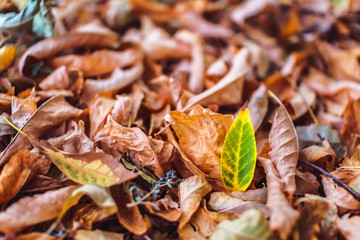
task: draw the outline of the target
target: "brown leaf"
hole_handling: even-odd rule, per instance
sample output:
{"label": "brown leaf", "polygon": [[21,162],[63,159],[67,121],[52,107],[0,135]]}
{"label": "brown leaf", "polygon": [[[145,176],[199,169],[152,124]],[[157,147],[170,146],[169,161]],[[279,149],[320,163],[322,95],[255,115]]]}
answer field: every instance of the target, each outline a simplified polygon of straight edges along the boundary
{"label": "brown leaf", "polygon": [[103,95],[98,95],[94,98],[93,98],[89,104],[89,108],[90,128],[90,139],[93,139],[96,134],[104,124],[108,115],[113,107],[115,103],[115,100],[107,96]]}
{"label": "brown leaf", "polygon": [[336,239],[337,230],[335,225],[338,219],[337,212],[337,208],[333,201],[327,199],[319,196],[313,195],[305,195],[305,197],[297,200],[296,205],[300,213],[300,217],[294,231],[293,236],[295,236],[302,240],[318,238],[316,239]]}
{"label": "brown leaf", "polygon": [[155,202],[148,203],[145,205],[147,209],[150,213],[160,217],[167,220],[168,221],[173,222],[177,222],[180,218],[182,213],[179,208],[178,203],[177,203],[173,201],[167,196],[166,197]]}
{"label": "brown leaf", "polygon": [[70,186],[53,191],[49,191],[45,193],[36,195],[29,197],[25,197],[14,203],[4,211],[0,213],[0,231],[7,233],[13,233],[32,225],[42,222],[50,220],[58,216],[62,209],[63,205],[66,200],[70,195],[76,188],[75,186]]}
{"label": "brown leaf", "polygon": [[207,105],[213,103],[221,105],[225,105],[241,103],[242,99],[241,92],[242,92],[244,79],[249,67],[249,59],[250,55],[248,49],[243,48],[233,57],[232,61],[232,65],[228,73],[216,84],[214,86],[191,98],[189,100],[186,105],[182,110],[183,112],[196,104]]}
{"label": "brown leaf", "polygon": [[181,148],[184,152],[191,160],[194,165],[202,171],[219,182],[217,185],[223,186],[221,181],[220,160],[221,152],[225,137],[233,121],[233,117],[230,115],[223,115],[211,112],[210,110],[202,108],[200,105],[196,105],[188,115],[178,111],[171,111],[169,114],[170,118],[167,120],[170,122],[178,137]]}
{"label": "brown leaf", "polygon": [[59,137],[50,139],[48,141],[56,148],[60,150],[62,150],[69,153],[83,153],[96,152],[96,148],[93,142],[86,136],[85,131],[84,123],[81,119],[77,124],[75,121],[71,121],[70,125],[71,129],[65,134]]}
{"label": "brown leaf", "polygon": [[62,238],[60,237],[52,236],[44,233],[38,232],[31,232],[33,233],[29,233],[18,236],[13,239],[16,240],[28,240],[39,239],[44,238],[44,240],[59,240]]}
{"label": "brown leaf", "polygon": [[[24,132],[33,137],[39,137],[45,133],[53,127],[69,119],[78,117],[82,114],[82,110],[76,108],[71,105],[61,96],[57,96],[50,99],[46,102],[35,112],[22,129]],[[21,149],[30,148],[30,144],[26,138],[18,133],[7,147],[1,154],[0,159],[0,165],[4,164],[11,156],[13,154]]]}
{"label": "brown leaf", "polygon": [[56,69],[49,75],[44,79],[43,79],[39,85],[40,88],[44,90],[55,89],[65,89],[69,87],[70,85],[70,79],[66,69],[66,66],[61,66]]}
{"label": "brown leaf", "polygon": [[318,181],[316,176],[309,172],[304,172],[296,171],[296,190],[294,194],[297,195],[313,194],[318,194],[318,190],[320,186],[320,184]]}
{"label": "brown leaf", "polygon": [[295,172],[298,159],[299,151],[299,146],[296,131],[293,123],[288,113],[282,103],[279,108],[274,117],[273,123],[269,135],[269,145],[271,149],[268,153],[278,172],[281,178],[284,182],[285,186],[284,190],[289,194],[291,200],[291,195],[295,192],[296,188],[295,179]]}
{"label": "brown leaf", "polygon": [[0,179],[0,204],[5,203],[13,198],[23,186],[28,179],[32,171],[38,172],[36,164],[36,160],[37,161],[43,157],[39,155],[34,153],[29,152],[27,150],[16,153],[11,158],[4,166],[1,172]]}
{"label": "brown leaf", "polygon": [[[254,129],[254,133],[259,128],[267,112],[268,108],[268,98],[267,89],[262,83],[258,88],[252,95],[249,101],[249,105],[248,106],[252,124]],[[239,109],[237,113],[241,111]]]}
{"label": "brown leaf", "polygon": [[183,182],[179,185],[180,191],[179,189],[180,207],[183,214],[180,219],[179,224],[178,231],[182,229],[190,220],[193,215],[199,207],[202,199],[207,193],[211,191],[211,185],[204,179],[206,178],[196,175],[188,178]]}
{"label": "brown leaf", "polygon": [[359,239],[360,234],[360,230],[359,226],[360,222],[360,216],[353,216],[353,217],[346,219],[348,218],[344,218],[337,221],[337,226],[339,229],[342,235],[348,240],[355,240]]}
{"label": "brown leaf", "polygon": [[35,96],[35,89],[33,89],[28,97],[24,99],[18,98],[14,96],[12,98],[12,105],[11,103],[12,111],[11,118],[13,123],[17,126],[21,128],[28,118],[32,117],[31,116],[37,109],[36,101]]}
{"label": "brown leaf", "polygon": [[270,222],[270,227],[272,231],[278,233],[282,239],[287,239],[287,238],[296,222],[299,217],[299,212],[293,209],[287,199],[284,193],[285,187],[280,177],[271,160],[262,157],[258,157],[264,168],[266,173],[267,182],[268,190],[267,205],[269,208],[271,213]]}
{"label": "brown leaf", "polygon": [[[142,75],[143,71],[143,64],[140,62],[131,68],[126,70],[123,70],[119,68],[115,68],[111,76],[107,79],[101,80],[93,80],[89,79],[85,81],[84,86],[83,92],[80,101],[81,103],[85,103],[90,100],[98,93],[108,91],[117,91],[127,86],[132,83],[136,80]],[[109,71],[112,71],[114,68],[113,68]]]}
{"label": "brown leaf", "polygon": [[[329,172],[333,171],[335,166],[336,155],[334,151],[332,150],[330,146],[327,148],[322,146],[312,145],[312,146],[305,148],[300,151],[300,158],[306,161],[313,163],[318,166],[322,168],[327,170]],[[325,139],[324,141],[326,141],[328,145],[328,143]]]}
{"label": "brown leaf", "polygon": [[133,201],[129,194],[129,189],[128,191],[129,185],[125,184],[121,186],[116,186],[111,188],[111,193],[116,203],[118,208],[118,212],[117,214],[119,222],[130,231],[138,235],[144,234],[151,226],[151,223],[148,217],[142,216],[138,207],[139,206],[134,206],[130,207],[126,206]]}
{"label": "brown leaf", "polygon": [[244,212],[250,209],[255,209],[259,210],[263,213],[265,217],[269,217],[271,215],[270,214],[269,210],[265,204],[261,203],[248,201],[244,201],[238,198],[233,197],[223,192],[215,192],[211,194],[209,202],[209,206],[214,210],[220,212],[230,212],[242,214]]}
{"label": "brown leaf", "polygon": [[144,98],[144,93],[142,92],[140,88],[137,84],[133,84],[132,87],[133,91],[129,94],[127,94],[117,95],[113,110],[111,111],[111,115],[114,120],[123,126],[128,126],[130,119],[132,124],[133,123],[134,123],[136,119],[139,110],[141,106],[142,102]]}
{"label": "brown leaf", "polygon": [[54,38],[49,38],[41,41],[37,43],[31,47],[24,53],[19,62],[19,69],[21,74],[27,74],[31,66],[30,62],[35,58],[36,60],[40,60],[66,50],[79,47],[110,47],[118,45],[118,40],[117,36],[112,35],[108,35],[100,33],[72,33],[70,34],[61,36]]}
{"label": "brown leaf", "polygon": [[192,46],[191,56],[192,60],[191,65],[191,70],[189,82],[189,90],[194,93],[199,93],[203,90],[204,86],[205,63],[204,48],[204,42],[202,38],[198,35],[192,32],[186,30],[182,30],[176,33],[176,38],[188,43]]}
{"label": "brown leaf", "polygon": [[130,151],[134,156],[137,162],[134,164],[143,167],[147,167],[154,172],[156,176],[160,178],[164,176],[164,172],[159,162],[158,157],[153,147],[150,142],[150,139],[146,136],[144,132],[138,128],[130,128],[124,127],[119,124],[113,120],[111,116],[109,116],[106,123],[102,129],[95,135],[94,140],[96,142],[100,142],[110,148],[116,149],[122,153]]}
{"label": "brown leaf", "polygon": [[188,28],[193,31],[204,37],[222,38],[225,39],[229,38],[234,34],[232,30],[223,26],[219,24],[215,24],[204,19],[200,14],[193,11],[188,11],[184,13],[178,13],[178,18],[181,23]]}
{"label": "brown leaf", "polygon": [[64,56],[57,57],[49,61],[50,65],[55,68],[66,66],[67,69],[78,69],[83,72],[84,76],[94,76],[109,73],[119,67],[121,68],[135,64],[142,60],[142,53],[134,49],[128,49],[121,52],[117,51],[103,50],[99,50],[87,55],[76,55],[72,54]]}
{"label": "brown leaf", "polygon": [[[334,201],[336,205],[346,210],[351,209],[360,209],[360,202],[355,199],[348,191],[341,187],[337,184],[330,178],[326,176],[321,175],[325,194],[327,198]],[[349,186],[359,192],[360,186],[359,182],[360,180],[360,176],[357,172],[350,170],[337,170],[330,173]]]}
{"label": "brown leaf", "polygon": [[265,187],[263,188],[261,188],[252,190],[248,190],[244,192],[240,191],[235,191],[230,193],[231,196],[238,198],[245,201],[249,201],[262,203],[266,203],[267,199],[267,188]]}
{"label": "brown leaf", "polygon": [[328,66],[334,78],[344,79],[345,80],[349,80],[360,81],[360,65],[358,61],[357,56],[350,50],[336,48],[329,44],[324,42],[320,42],[320,46],[319,48],[321,52],[324,56],[330,66]]}
{"label": "brown leaf", "polygon": [[72,235],[74,236],[74,240],[94,239],[98,239],[115,240],[123,240],[124,237],[123,234],[121,234],[113,232],[98,230],[92,230],[94,231],[86,230],[78,230]]}
{"label": "brown leaf", "polygon": [[360,127],[358,123],[359,123],[360,119],[360,98],[356,100],[350,100],[346,107],[344,111],[343,116],[345,123],[342,129],[341,128],[341,133],[346,144],[348,151],[348,155],[352,155],[355,145],[357,137],[355,136],[356,134],[360,135]]}

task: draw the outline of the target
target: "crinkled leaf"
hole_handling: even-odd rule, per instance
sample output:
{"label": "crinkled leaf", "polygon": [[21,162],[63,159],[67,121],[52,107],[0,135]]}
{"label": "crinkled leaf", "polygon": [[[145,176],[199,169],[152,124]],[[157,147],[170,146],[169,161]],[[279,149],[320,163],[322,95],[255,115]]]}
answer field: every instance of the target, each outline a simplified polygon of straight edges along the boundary
{"label": "crinkled leaf", "polygon": [[59,223],[64,215],[70,208],[78,203],[82,196],[86,195],[90,197],[97,205],[103,209],[103,213],[105,213],[109,216],[116,213],[117,209],[117,205],[108,191],[103,187],[97,185],[91,184],[87,184],[80,187],[73,191],[63,206],[62,210],[58,217],[56,221],[48,231],[48,232]]}
{"label": "crinkled leaf", "polygon": [[207,182],[205,178],[198,175],[193,176],[188,178],[180,184],[179,196],[180,200],[180,207],[183,214],[182,215],[179,222],[179,229],[182,229],[190,220],[192,216],[196,211],[200,205],[202,198],[212,189],[211,185]]}
{"label": "crinkled leaf", "polygon": [[271,129],[269,135],[269,145],[271,149],[268,153],[276,168],[281,178],[284,182],[285,186],[284,190],[290,194],[289,198],[296,191],[295,176],[296,169],[299,153],[299,146],[296,131],[293,123],[287,111],[281,101],[277,99],[274,95],[272,95],[277,101],[281,105],[275,115]]}
{"label": "crinkled leaf", "polygon": [[287,238],[296,222],[299,217],[299,212],[292,208],[291,204],[289,202],[284,193],[285,187],[277,171],[274,166],[273,162],[269,159],[258,157],[262,164],[265,169],[268,189],[267,204],[271,212],[270,225],[271,230],[276,233],[279,234],[282,239],[287,239]]}
{"label": "crinkled leaf", "polygon": [[227,240],[241,240],[246,239],[253,240],[257,239],[258,240],[267,240],[270,236],[270,232],[269,225],[266,219],[260,211],[252,209],[253,210],[246,211],[241,217],[237,219],[232,221],[226,220],[220,223],[217,227],[215,231],[210,238],[210,240],[226,239]]}
{"label": "crinkled leaf", "polygon": [[123,234],[113,232],[98,230],[92,230],[94,231],[86,230],[77,230],[73,236],[74,236],[74,240],[94,239],[98,239],[115,240],[123,240],[124,237]]}
{"label": "crinkled leaf", "polygon": [[245,191],[248,187],[253,179],[256,161],[256,145],[253,126],[252,125],[250,117],[249,110],[246,106],[239,114],[231,126],[225,138],[225,141],[222,149],[220,163],[221,161],[221,174],[223,183],[228,191]]}

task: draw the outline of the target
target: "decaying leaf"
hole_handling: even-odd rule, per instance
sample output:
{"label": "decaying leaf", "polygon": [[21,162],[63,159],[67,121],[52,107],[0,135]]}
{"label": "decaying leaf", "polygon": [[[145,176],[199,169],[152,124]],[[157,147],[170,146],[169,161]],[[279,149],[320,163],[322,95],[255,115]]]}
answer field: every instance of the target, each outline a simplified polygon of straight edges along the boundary
{"label": "decaying leaf", "polygon": [[143,217],[137,205],[129,207],[126,205],[133,202],[133,200],[129,194],[129,184],[125,184],[122,186],[117,186],[110,188],[112,196],[116,203],[118,207],[118,211],[117,213],[118,219],[121,224],[132,232],[138,235],[144,234],[151,226],[151,222],[147,216]]}
{"label": "decaying leaf", "polygon": [[211,194],[209,202],[209,206],[214,210],[220,212],[232,212],[241,214],[251,209],[255,209],[261,211],[262,213],[265,217],[269,217],[270,216],[269,209],[262,203],[255,202],[249,201],[245,201],[222,192],[215,192]]}
{"label": "decaying leaf", "polygon": [[270,227],[272,231],[278,233],[282,239],[286,239],[290,233],[292,229],[299,217],[299,212],[292,208],[286,197],[284,193],[285,189],[284,183],[282,182],[280,177],[271,160],[264,158],[258,157],[262,164],[265,170],[266,174],[268,189],[267,205],[269,208],[271,213],[270,222]]}
{"label": "decaying leaf", "polygon": [[233,121],[232,115],[223,115],[211,112],[210,110],[202,108],[200,105],[196,105],[188,115],[178,111],[171,111],[169,114],[170,118],[167,119],[171,124],[174,129],[176,134],[178,137],[181,148],[196,166],[202,171],[212,177],[221,181],[221,175],[220,162],[221,150],[223,146],[226,133],[228,132]]}
{"label": "decaying leaf", "polygon": [[92,230],[94,231],[86,230],[77,230],[74,235],[74,239],[76,240],[93,239],[98,239],[117,240],[123,240],[123,234],[121,234],[113,232],[98,230]]}
{"label": "decaying leaf", "polygon": [[0,213],[0,231],[7,233],[13,233],[32,225],[45,221],[50,220],[58,216],[62,209],[63,205],[66,200],[70,195],[76,188],[75,186],[69,186],[53,191],[49,191],[42,194],[38,194],[31,197],[25,197],[21,199],[17,202],[12,204],[4,211]]}
{"label": "decaying leaf", "polygon": [[[268,96],[267,89],[264,85],[260,85],[257,90],[253,93],[249,101],[249,110],[252,126],[253,124],[254,132],[260,127],[260,126],[267,112],[268,108]],[[240,111],[240,108],[237,113],[237,115]]]}
{"label": "decaying leaf", "polygon": [[358,216],[353,216],[355,217],[341,219],[337,221],[337,226],[344,237],[349,240],[357,240],[360,235],[359,222],[360,224],[360,217]]}
{"label": "decaying leaf", "polygon": [[157,155],[150,142],[150,140],[141,129],[137,128],[128,128],[122,126],[116,122],[109,116],[106,123],[102,129],[97,134],[94,138],[94,142],[100,142],[105,145],[109,148],[113,148],[118,150],[123,153],[130,151],[134,154],[134,157],[136,161],[136,165],[139,165],[143,167],[149,167],[159,178],[164,176],[164,172],[161,166]]}
{"label": "decaying leaf", "polygon": [[212,187],[205,179],[205,178],[197,175],[191,176],[193,177],[188,178],[183,182],[180,185],[179,195],[180,199],[180,206],[182,213],[179,223],[179,229],[181,229],[189,222],[191,217],[196,211],[200,205],[202,199],[207,193],[211,191]]}
{"label": "decaying leaf", "polygon": [[32,171],[36,172],[37,170],[36,161],[43,157],[39,155],[26,151],[19,152],[12,156],[8,163],[5,164],[1,172],[0,177],[0,204],[4,203],[12,199],[22,187],[28,179]]}
{"label": "decaying leaf", "polygon": [[[69,119],[78,117],[82,114],[82,110],[74,107],[67,102],[63,96],[56,96],[50,99],[37,109],[34,113],[21,129],[30,136],[39,137],[53,127]],[[4,164],[11,156],[13,154],[21,149],[26,149],[31,147],[30,143],[25,136],[20,135],[22,134],[17,133],[10,144],[9,144],[5,150],[1,152],[0,161],[0,165]]]}
{"label": "decaying leaf", "polygon": [[221,157],[220,161],[221,165],[221,175],[223,183],[228,191],[245,191],[248,187],[253,179],[256,161],[256,146],[254,132],[249,113],[249,110],[246,105],[239,113],[237,117],[231,126],[225,138],[224,144],[221,151]]}
{"label": "decaying leaf", "polygon": [[270,236],[270,232],[269,225],[265,218],[260,211],[256,210],[248,210],[242,215],[238,219],[230,221],[226,220],[222,222],[217,226],[216,230],[210,238],[211,240],[222,239],[236,240],[245,239],[256,239],[267,240]]}
{"label": "decaying leaf", "polygon": [[62,51],[67,50],[72,48],[83,47],[108,47],[115,46],[118,41],[117,36],[112,35],[108,34],[96,33],[72,33],[67,35],[55,38],[51,38],[43,40],[34,45],[27,50],[21,58],[19,62],[19,69],[21,73],[28,73],[29,62],[31,59],[35,59],[40,60],[54,55]]}
{"label": "decaying leaf", "polygon": [[280,106],[274,118],[272,126],[269,135],[269,145],[271,149],[268,153],[276,168],[281,178],[285,185],[285,190],[290,196],[294,193],[296,189],[295,178],[295,172],[298,159],[299,151],[299,146],[296,131],[293,123],[288,113],[279,100]]}

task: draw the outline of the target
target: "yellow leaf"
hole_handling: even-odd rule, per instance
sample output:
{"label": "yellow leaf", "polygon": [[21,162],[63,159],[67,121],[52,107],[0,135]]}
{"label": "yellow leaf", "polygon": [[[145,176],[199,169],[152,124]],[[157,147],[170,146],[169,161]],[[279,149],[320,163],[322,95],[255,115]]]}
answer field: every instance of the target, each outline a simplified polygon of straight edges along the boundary
{"label": "yellow leaf", "polygon": [[49,158],[67,177],[76,182],[82,184],[95,184],[101,186],[106,187],[126,181],[136,177],[136,174],[128,170],[120,163],[110,155],[101,152],[95,153],[71,154],[67,154],[60,151],[55,148],[48,142],[43,140],[39,143],[36,139],[29,137],[28,138],[35,147],[39,148],[43,154]]}
{"label": "yellow leaf", "polygon": [[9,46],[5,46],[1,48],[0,49],[0,71],[2,71],[9,67],[12,63],[13,62],[15,57],[16,47],[13,45]]}
{"label": "yellow leaf", "polygon": [[221,155],[221,174],[223,183],[228,191],[245,191],[250,184],[254,175],[256,159],[256,145],[253,126],[252,125],[248,108],[246,107],[240,111],[236,119],[231,126],[229,132],[227,133]]}

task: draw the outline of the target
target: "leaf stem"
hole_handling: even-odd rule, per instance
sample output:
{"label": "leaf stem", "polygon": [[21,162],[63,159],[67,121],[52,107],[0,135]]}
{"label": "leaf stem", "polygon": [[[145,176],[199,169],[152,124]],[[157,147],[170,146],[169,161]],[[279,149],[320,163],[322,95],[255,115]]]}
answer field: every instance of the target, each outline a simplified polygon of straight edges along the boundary
{"label": "leaf stem", "polygon": [[310,167],[315,169],[320,172],[324,175],[332,179],[338,184],[350,193],[356,200],[360,201],[360,194],[351,188],[339,179],[327,172],[323,169],[311,163],[300,160],[299,161],[299,162]]}

